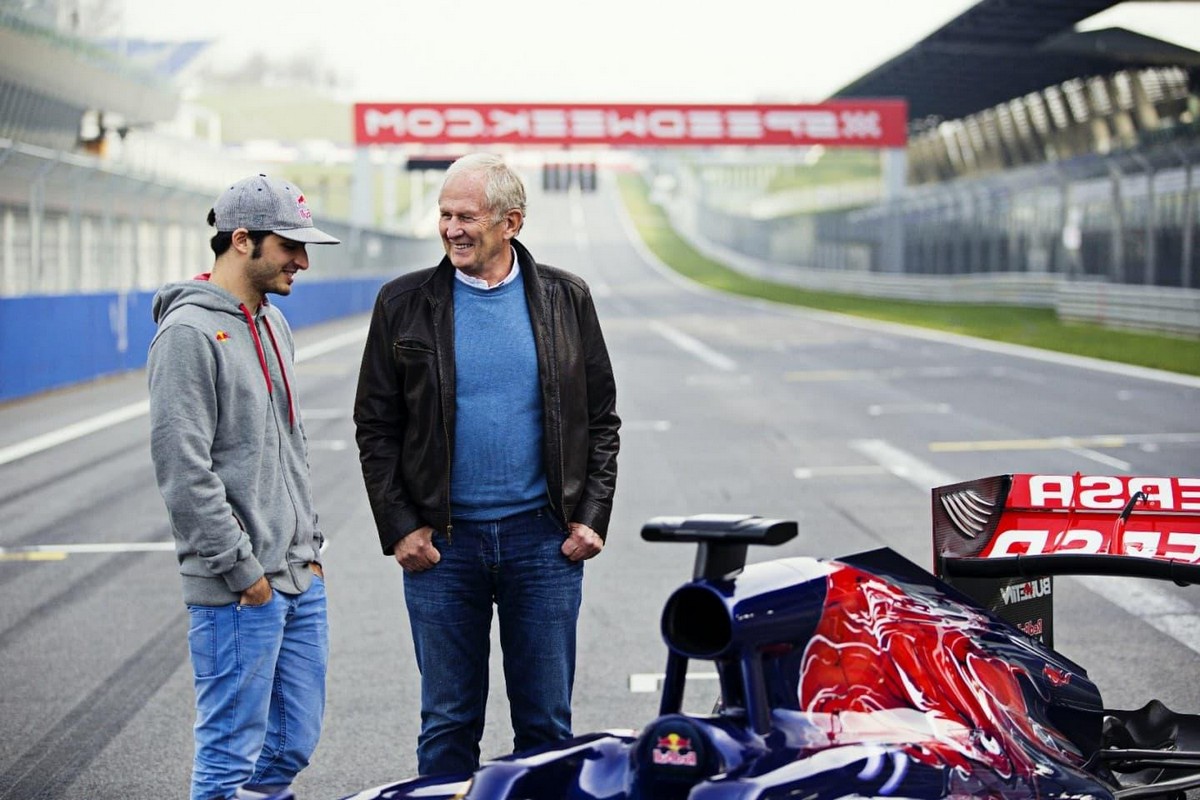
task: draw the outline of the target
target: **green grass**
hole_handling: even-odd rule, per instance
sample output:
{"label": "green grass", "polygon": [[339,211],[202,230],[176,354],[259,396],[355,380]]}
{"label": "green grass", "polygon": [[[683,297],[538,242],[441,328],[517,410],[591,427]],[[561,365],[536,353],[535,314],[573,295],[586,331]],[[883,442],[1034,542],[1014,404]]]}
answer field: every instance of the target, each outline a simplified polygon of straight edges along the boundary
{"label": "green grass", "polygon": [[1058,320],[1053,309],[1030,309],[1004,305],[916,302],[812,291],[747,276],[701,254],[675,232],[662,209],[649,201],[646,183],[638,176],[622,175],[619,184],[623,200],[643,240],[659,259],[681,274],[701,284],[730,293],[789,304],[958,333],[993,340],[1192,375],[1200,375],[1200,340],[1114,330],[1090,324],[1067,324]]}
{"label": "green grass", "polygon": [[833,185],[841,183],[868,180],[882,180],[881,151],[855,148],[832,148],[827,150],[812,164],[780,166],[767,186],[768,193]]}

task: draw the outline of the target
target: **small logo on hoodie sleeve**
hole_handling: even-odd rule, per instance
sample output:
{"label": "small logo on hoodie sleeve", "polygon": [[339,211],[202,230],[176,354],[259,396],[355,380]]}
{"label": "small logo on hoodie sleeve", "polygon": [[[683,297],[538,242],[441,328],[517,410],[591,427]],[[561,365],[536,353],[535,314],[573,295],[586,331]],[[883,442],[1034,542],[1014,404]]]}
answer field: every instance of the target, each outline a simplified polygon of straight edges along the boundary
{"label": "small logo on hoodie sleeve", "polygon": [[226,331],[222,330],[218,330],[215,335],[216,341],[224,341],[229,339],[229,335]]}

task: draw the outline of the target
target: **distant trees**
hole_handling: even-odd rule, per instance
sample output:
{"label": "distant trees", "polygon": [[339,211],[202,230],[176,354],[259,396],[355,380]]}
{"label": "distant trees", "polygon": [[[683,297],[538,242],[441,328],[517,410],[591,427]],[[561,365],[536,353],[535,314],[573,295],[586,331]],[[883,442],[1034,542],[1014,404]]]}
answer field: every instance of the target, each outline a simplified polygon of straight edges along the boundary
{"label": "distant trees", "polygon": [[350,87],[349,79],[327,64],[320,53],[295,53],[271,58],[257,52],[248,55],[242,62],[230,64],[226,63],[218,64],[210,61],[198,76],[207,84],[233,84],[245,86],[290,87],[314,89],[324,92],[333,92]]}

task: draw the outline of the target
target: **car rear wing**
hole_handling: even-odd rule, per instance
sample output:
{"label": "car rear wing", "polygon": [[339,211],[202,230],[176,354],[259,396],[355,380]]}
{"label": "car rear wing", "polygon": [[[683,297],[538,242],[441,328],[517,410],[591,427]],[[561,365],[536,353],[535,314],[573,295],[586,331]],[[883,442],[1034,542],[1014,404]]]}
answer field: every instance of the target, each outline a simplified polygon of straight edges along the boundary
{"label": "car rear wing", "polygon": [[766,519],[752,515],[720,514],[702,514],[688,517],[655,517],[644,524],[640,534],[645,541],[688,543],[698,544],[693,573],[693,580],[704,578],[715,579],[740,573],[745,565],[749,544],[776,546],[795,538],[798,532],[797,522],[788,520]]}
{"label": "car rear wing", "polygon": [[934,574],[1029,634],[1053,647],[1052,622],[1053,576],[1071,574],[1130,576],[1172,581],[1182,585],[1200,583],[1200,478],[1169,477],[1087,476],[1077,473],[1073,475],[1012,474],[996,476],[935,488],[932,494]]}

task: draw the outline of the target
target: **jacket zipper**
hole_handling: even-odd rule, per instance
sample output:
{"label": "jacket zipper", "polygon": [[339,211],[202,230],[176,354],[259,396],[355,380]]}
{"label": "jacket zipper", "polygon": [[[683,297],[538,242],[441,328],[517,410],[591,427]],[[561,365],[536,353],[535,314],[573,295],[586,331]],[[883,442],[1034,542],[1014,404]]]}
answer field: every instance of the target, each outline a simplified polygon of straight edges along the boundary
{"label": "jacket zipper", "polygon": [[443,431],[446,443],[447,460],[445,484],[446,498],[446,520],[447,518],[445,533],[447,540],[447,544],[452,544],[452,532],[453,528],[450,498],[450,487],[452,454],[447,423],[443,412]]}
{"label": "jacket zipper", "polygon": [[[570,520],[566,518],[564,444],[562,432],[561,383],[559,372],[559,362],[556,351],[557,340],[552,331],[543,331],[550,355],[548,367],[552,374],[551,391],[556,423],[554,427],[555,449],[558,460],[559,506],[558,510],[565,529],[569,530]],[[549,313],[551,325],[555,322],[552,309],[556,308],[553,298],[547,296],[543,313],[543,329],[546,325],[545,318]],[[553,287],[548,287],[547,295],[553,291]],[[543,410],[545,415],[549,410]],[[549,495],[549,484],[547,488]]]}
{"label": "jacket zipper", "polygon": [[[442,425],[446,451],[445,481],[444,485],[446,509],[446,524],[445,533],[448,544],[452,544],[452,533],[453,529],[450,497],[451,485],[451,468],[453,455],[446,415],[446,399],[443,373],[439,378],[439,392],[442,409]],[[439,346],[437,357],[440,373],[442,370],[442,351]],[[441,342],[441,335],[435,330],[435,342]],[[433,315],[435,329],[438,328],[436,309]]]}

